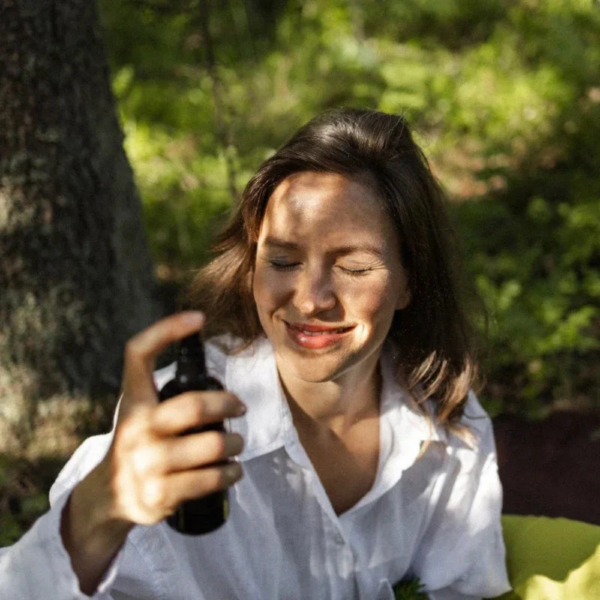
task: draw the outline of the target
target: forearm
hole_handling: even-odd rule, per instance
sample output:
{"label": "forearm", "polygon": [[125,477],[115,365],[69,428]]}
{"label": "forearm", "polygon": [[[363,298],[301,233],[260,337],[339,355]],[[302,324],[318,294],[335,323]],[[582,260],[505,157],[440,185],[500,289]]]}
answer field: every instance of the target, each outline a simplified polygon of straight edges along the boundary
{"label": "forearm", "polygon": [[127,536],[133,525],[112,517],[108,498],[102,498],[98,492],[102,487],[102,464],[87,476],[73,491],[63,510],[60,531],[64,546],[70,557],[72,567],[79,581],[81,591],[88,595],[92,595],[115,557],[125,542]]}

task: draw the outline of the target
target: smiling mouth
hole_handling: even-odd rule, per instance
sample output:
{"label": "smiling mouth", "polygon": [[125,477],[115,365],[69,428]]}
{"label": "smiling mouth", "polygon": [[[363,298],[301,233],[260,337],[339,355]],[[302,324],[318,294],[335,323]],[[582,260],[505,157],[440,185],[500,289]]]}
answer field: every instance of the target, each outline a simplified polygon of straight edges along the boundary
{"label": "smiling mouth", "polygon": [[316,336],[338,334],[343,334],[353,329],[353,326],[345,326],[334,328],[313,325],[295,324],[285,322],[287,326],[293,330],[308,336]]}
{"label": "smiling mouth", "polygon": [[306,350],[310,350],[317,351],[335,347],[345,339],[348,333],[355,329],[355,325],[338,327],[328,327],[321,325],[315,325],[299,323],[294,324],[284,321],[288,338],[294,346]]}

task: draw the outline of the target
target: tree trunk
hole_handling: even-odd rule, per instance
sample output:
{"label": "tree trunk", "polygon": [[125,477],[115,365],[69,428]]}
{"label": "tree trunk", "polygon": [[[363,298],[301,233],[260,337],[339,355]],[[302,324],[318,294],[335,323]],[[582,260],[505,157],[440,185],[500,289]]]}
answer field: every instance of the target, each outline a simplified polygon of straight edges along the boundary
{"label": "tree trunk", "polygon": [[124,341],[159,316],[152,265],[142,224],[140,205],[128,162],[122,146],[123,137],[116,115],[95,3],[91,0],[0,0],[0,451],[22,449],[41,420],[67,399],[82,398],[98,402],[117,397]]}

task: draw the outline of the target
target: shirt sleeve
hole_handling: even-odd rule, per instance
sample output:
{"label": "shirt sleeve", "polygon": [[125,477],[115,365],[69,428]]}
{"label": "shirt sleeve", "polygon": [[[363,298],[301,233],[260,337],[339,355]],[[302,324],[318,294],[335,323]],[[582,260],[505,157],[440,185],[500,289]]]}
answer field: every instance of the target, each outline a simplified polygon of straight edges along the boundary
{"label": "shirt sleeve", "polygon": [[29,531],[15,545],[0,550],[0,598],[15,598],[31,600],[46,600],[50,597],[57,600],[113,600],[109,592],[116,574],[114,563],[104,576],[96,592],[92,597],[81,592],[78,579],[71,566],[70,558],[63,544],[60,534],[60,522],[62,511],[69,495],[65,494],[53,507],[50,511],[38,519]]}
{"label": "shirt sleeve", "polygon": [[491,421],[472,393],[466,407],[463,423],[468,426],[474,438],[469,444],[454,436],[450,437],[443,470],[437,482],[432,499],[435,505],[432,516],[424,533],[413,567],[414,573],[418,576],[432,600],[472,600],[484,597],[495,597],[511,589],[507,576],[504,544],[501,525],[502,489],[498,474],[495,446]]}
{"label": "shirt sleeve", "polygon": [[110,590],[116,576],[117,557],[105,574],[96,592],[92,597],[81,592],[78,579],[72,568],[70,558],[62,542],[60,526],[63,509],[73,488],[103,457],[110,444],[111,435],[89,438],[78,449],[62,471],[50,492],[51,509],[36,521],[29,531],[15,544],[11,547],[0,549],[0,598],[12,598],[32,600],[46,600],[50,598],[58,600],[112,600]]}

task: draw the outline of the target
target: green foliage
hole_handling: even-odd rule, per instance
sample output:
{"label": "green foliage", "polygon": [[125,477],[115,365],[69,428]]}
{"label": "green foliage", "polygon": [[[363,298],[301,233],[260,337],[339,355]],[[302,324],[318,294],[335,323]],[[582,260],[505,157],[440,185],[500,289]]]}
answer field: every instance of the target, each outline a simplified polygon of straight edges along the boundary
{"label": "green foliage", "polygon": [[394,585],[393,592],[394,590],[395,600],[427,600],[428,595],[420,590],[424,587],[418,578],[410,580],[403,580]]}
{"label": "green foliage", "polygon": [[366,106],[406,114],[453,202],[452,211],[463,241],[467,264],[490,311],[490,347],[487,360],[488,385],[482,397],[493,410],[515,410],[536,416],[554,402],[582,399],[598,406],[599,359],[600,159],[596,141],[600,138],[600,14],[593,0],[530,0],[518,3],[501,0],[379,0],[375,3],[357,0],[232,0],[211,4],[207,24],[198,0],[101,1],[117,96],[129,152],[141,191],[150,241],[162,275],[196,267],[208,258],[209,239],[255,168],[299,126],[321,110],[338,105]]}
{"label": "green foliage", "polygon": [[28,477],[27,468],[19,461],[10,460],[7,456],[0,455],[0,547],[11,545],[17,541],[37,518],[48,510],[48,504],[47,493],[36,488]]}
{"label": "green foliage", "polygon": [[[600,407],[600,151],[600,13],[596,0],[286,0],[230,0],[209,3],[193,0],[100,0],[116,95],[129,153],[143,201],[145,222],[160,277],[171,280],[208,260],[210,241],[254,169],[297,128],[320,111],[338,105],[363,106],[405,114],[449,195],[468,267],[489,310],[489,348],[485,362],[488,384],[481,397],[492,412],[510,410],[537,417],[556,403],[572,402]],[[45,492],[50,482],[37,482],[25,467],[0,460],[0,546],[14,542],[47,506]],[[210,6],[207,30],[201,4]]]}

